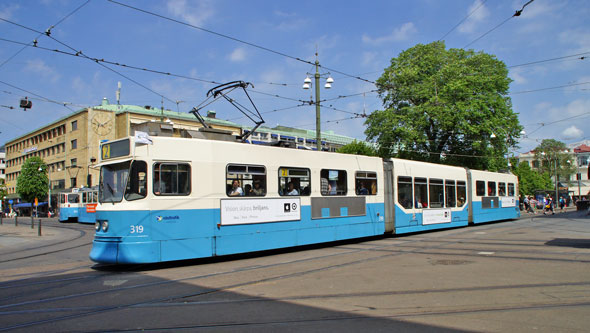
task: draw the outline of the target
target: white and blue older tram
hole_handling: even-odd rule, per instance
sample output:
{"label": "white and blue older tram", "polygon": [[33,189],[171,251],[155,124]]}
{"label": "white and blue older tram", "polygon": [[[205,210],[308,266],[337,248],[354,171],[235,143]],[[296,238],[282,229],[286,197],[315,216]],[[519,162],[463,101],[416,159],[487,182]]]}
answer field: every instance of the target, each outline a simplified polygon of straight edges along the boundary
{"label": "white and blue older tram", "polygon": [[97,186],[92,188],[88,188],[80,189],[81,204],[78,210],[78,223],[94,224],[96,221],[96,207],[98,204],[98,190]]}
{"label": "white and blue older tram", "polygon": [[77,221],[79,214],[79,210],[81,206],[81,195],[76,187],[69,192],[63,192],[59,194],[59,222],[73,221]]}
{"label": "white and blue older tram", "polygon": [[[227,255],[395,233],[404,233],[463,226],[474,223],[517,218],[519,214],[517,198],[517,179],[514,175],[475,171],[463,168],[411,161],[263,146],[221,141],[164,137],[152,137],[150,143],[140,143],[132,137],[101,144],[99,199],[96,216],[96,234],[89,258],[100,263],[145,263]],[[485,181],[486,192],[491,187],[497,191],[481,193],[477,187],[478,181]]]}

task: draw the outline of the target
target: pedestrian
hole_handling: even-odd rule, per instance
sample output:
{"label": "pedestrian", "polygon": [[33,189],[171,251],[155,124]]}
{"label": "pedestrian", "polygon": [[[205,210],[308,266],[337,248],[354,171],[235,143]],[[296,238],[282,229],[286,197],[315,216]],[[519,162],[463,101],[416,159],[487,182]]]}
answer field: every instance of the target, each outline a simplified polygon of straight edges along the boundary
{"label": "pedestrian", "polygon": [[544,215],[548,215],[547,214],[549,211],[554,215],[553,201],[551,197],[552,196],[547,196],[544,203],[545,204],[544,209]]}
{"label": "pedestrian", "polygon": [[528,200],[529,200],[529,212],[533,214],[535,214],[535,208],[537,204],[537,201],[533,198],[535,197],[529,196]]}
{"label": "pedestrian", "polygon": [[530,205],[528,197],[525,194],[523,202],[525,210],[525,212],[527,212],[528,213],[530,209]]}
{"label": "pedestrian", "polygon": [[565,205],[566,203],[564,198],[562,197],[560,197],[559,202],[560,212],[563,212],[564,210]]}

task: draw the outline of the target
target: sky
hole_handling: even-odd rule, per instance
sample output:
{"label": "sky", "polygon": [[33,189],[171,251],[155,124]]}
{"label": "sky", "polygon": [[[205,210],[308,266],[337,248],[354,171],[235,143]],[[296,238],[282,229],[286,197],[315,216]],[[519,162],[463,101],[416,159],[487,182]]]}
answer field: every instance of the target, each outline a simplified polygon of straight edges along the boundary
{"label": "sky", "polygon": [[[511,105],[527,135],[511,153],[516,155],[532,150],[544,139],[552,138],[568,144],[590,139],[590,2],[586,0],[509,0],[317,1],[135,0],[89,0],[2,0],[0,7],[0,145],[85,107],[99,105],[104,97],[115,105],[117,85],[121,82],[120,104],[149,105],[186,113],[195,107],[204,106],[202,114],[215,109],[218,117],[249,126],[253,124],[228,102],[222,99],[204,107],[207,92],[219,84],[239,80],[251,83],[248,93],[268,127],[279,125],[315,130],[315,106],[305,102],[315,99],[314,90],[301,89],[306,75],[315,73],[314,61],[319,60],[322,77],[320,92],[322,129],[364,140],[365,124],[361,116],[383,108],[373,82],[379,78],[392,59],[413,46],[444,39],[447,48],[465,48],[492,54],[509,66]],[[229,96],[255,112],[243,91],[235,90]],[[18,108],[20,99],[27,96],[34,106],[26,112]],[[123,67],[76,56],[76,52],[91,58],[127,65]],[[323,87],[328,75],[334,79],[331,90]],[[37,47],[25,46],[35,40]],[[521,16],[512,15],[522,8]],[[148,72],[129,67],[146,68]],[[43,34],[50,27],[50,36]]]}

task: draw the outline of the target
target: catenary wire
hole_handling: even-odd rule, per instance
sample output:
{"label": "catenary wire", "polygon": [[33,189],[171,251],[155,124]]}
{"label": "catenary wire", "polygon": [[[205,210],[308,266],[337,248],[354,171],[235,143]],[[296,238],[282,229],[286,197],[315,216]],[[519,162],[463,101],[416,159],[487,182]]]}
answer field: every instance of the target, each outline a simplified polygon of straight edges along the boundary
{"label": "catenary wire", "polygon": [[[46,30],[45,34],[50,34],[50,30],[54,28],[71,16],[90,2],[90,0],[87,0],[87,1],[75,9],[49,28]],[[34,42],[33,42],[26,45],[6,60],[1,64],[0,63],[0,68],[10,61],[32,44],[34,44]],[[40,33],[39,34],[35,39],[36,40],[45,33]]]}
{"label": "catenary wire", "polygon": [[458,23],[454,26],[444,35],[440,38],[437,40],[440,41],[442,40],[447,36],[464,22],[471,16],[481,7],[488,1],[486,0],[482,0],[481,3]]}
{"label": "catenary wire", "polygon": [[486,32],[474,40],[463,47],[463,49],[467,48],[468,47],[474,43],[478,41],[490,33],[498,28],[503,25],[511,19],[515,17],[520,16],[525,7],[532,3],[535,0],[530,0],[526,3],[525,3],[521,9],[516,11],[514,14],[502,22]]}

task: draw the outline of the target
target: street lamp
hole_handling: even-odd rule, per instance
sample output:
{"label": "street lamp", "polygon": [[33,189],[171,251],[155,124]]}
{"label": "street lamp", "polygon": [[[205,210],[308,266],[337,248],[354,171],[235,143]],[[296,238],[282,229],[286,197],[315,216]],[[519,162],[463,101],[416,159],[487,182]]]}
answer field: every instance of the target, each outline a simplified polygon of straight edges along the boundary
{"label": "street lamp", "polygon": [[[315,104],[316,108],[316,142],[317,150],[320,151],[322,150],[321,145],[321,139],[320,116],[320,89],[319,80],[322,75],[327,76],[326,82],[324,86],[325,89],[330,89],[334,80],[330,75],[330,73],[320,74],[319,69],[320,64],[317,58],[319,54],[316,52],[315,68],[316,70],[313,75],[315,80],[315,103],[310,100],[310,104]],[[305,78],[304,83],[302,87],[304,89],[310,89],[312,85],[312,81],[309,76],[313,74],[307,72],[307,77]]]}

